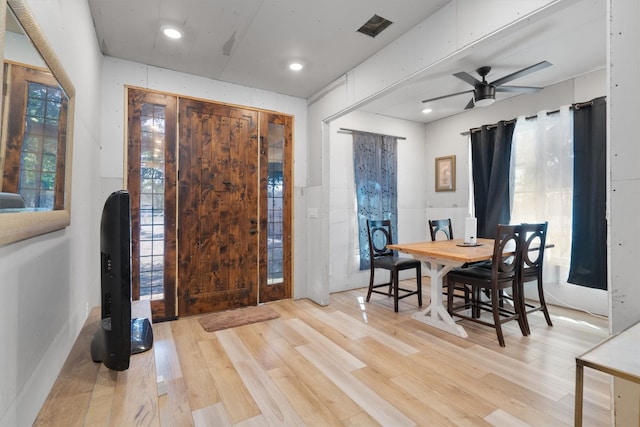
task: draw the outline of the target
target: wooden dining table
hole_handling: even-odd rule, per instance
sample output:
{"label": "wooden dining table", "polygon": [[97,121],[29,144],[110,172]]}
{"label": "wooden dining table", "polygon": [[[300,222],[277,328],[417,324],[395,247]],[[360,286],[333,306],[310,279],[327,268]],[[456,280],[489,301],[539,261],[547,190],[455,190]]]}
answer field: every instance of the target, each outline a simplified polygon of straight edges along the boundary
{"label": "wooden dining table", "polygon": [[461,266],[468,263],[492,259],[494,248],[494,239],[478,238],[476,246],[466,246],[463,239],[443,240],[387,245],[387,248],[411,255],[423,263],[424,269],[431,279],[431,303],[427,308],[412,315],[413,318],[426,324],[465,338],[468,336],[463,327],[457,324],[449,314],[443,303],[442,293],[443,289],[443,278],[452,268]]}

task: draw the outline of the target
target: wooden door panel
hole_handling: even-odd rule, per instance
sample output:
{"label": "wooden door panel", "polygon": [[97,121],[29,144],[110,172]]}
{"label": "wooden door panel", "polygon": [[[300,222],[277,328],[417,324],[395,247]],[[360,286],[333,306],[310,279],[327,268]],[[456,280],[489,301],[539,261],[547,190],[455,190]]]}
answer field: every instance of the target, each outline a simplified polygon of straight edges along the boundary
{"label": "wooden door panel", "polygon": [[180,293],[179,315],[187,315],[257,304],[257,234],[252,234],[252,218],[256,218],[258,209],[257,168],[258,161],[257,126],[257,112],[191,100],[181,100],[181,114],[180,168],[179,179],[179,267]]}

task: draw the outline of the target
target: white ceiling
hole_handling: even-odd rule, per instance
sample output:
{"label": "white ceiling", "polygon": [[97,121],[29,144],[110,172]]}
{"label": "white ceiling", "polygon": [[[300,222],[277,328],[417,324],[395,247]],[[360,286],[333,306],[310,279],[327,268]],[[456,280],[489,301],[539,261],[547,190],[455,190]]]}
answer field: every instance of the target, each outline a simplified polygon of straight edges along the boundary
{"label": "white ceiling", "polygon": [[[183,0],[179,1],[153,0],[88,0],[103,54],[110,56],[303,98],[309,97],[421,22],[445,4],[448,0],[334,0],[312,1],[290,0]],[[420,122],[427,122],[462,112],[471,96],[467,94],[441,100],[429,105],[435,112],[424,116],[421,100],[471,89],[469,85],[450,74],[465,71],[476,76],[474,69],[486,65],[493,66],[487,80],[491,81],[543,60],[551,62],[554,66],[509,83],[513,85],[546,86],[606,67],[606,6],[604,0],[581,0],[551,16],[487,38],[469,50],[425,70],[403,86],[363,107],[367,111]],[[355,31],[376,13],[394,23],[374,39]],[[167,23],[184,28],[185,37],[179,41],[164,39],[159,30]],[[293,58],[306,64],[303,72],[293,73],[286,67]],[[498,93],[497,101],[518,94]]]}

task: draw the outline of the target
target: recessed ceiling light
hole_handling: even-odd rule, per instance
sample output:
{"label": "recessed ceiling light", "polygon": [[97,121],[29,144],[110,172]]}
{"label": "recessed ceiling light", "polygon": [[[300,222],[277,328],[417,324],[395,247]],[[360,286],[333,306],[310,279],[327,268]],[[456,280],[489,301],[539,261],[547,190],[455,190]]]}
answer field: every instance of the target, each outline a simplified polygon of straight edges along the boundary
{"label": "recessed ceiling light", "polygon": [[293,71],[299,71],[303,69],[304,67],[304,65],[302,63],[298,62],[291,62],[289,65],[289,69]]}
{"label": "recessed ceiling light", "polygon": [[162,26],[162,31],[165,36],[172,39],[179,39],[183,37],[183,32],[179,29],[175,27],[171,26],[164,26],[163,28]]}
{"label": "recessed ceiling light", "polygon": [[432,112],[432,109],[430,108],[426,108],[422,110],[422,113],[427,114],[428,114]]}

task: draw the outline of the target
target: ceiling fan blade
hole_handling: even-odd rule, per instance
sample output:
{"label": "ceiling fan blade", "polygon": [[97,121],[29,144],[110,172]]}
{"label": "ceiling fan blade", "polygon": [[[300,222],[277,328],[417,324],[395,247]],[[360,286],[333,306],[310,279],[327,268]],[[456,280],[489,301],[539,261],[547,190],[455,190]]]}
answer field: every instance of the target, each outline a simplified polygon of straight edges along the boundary
{"label": "ceiling fan blade", "polygon": [[462,80],[475,87],[476,85],[481,84],[482,84],[482,82],[476,79],[476,78],[469,74],[465,72],[459,72],[452,75]]}
{"label": "ceiling fan blade", "polygon": [[437,97],[424,100],[421,102],[425,103],[442,99],[459,95],[467,93],[470,93],[474,91],[475,90],[471,89],[470,90],[454,93]]}
{"label": "ceiling fan blade", "polygon": [[508,82],[525,76],[548,67],[552,65],[549,61],[543,61],[525,68],[503,77],[494,81],[489,84],[493,85],[498,86]]}
{"label": "ceiling fan blade", "polygon": [[467,104],[464,109],[466,110],[474,108],[475,104],[473,96],[470,101]]}
{"label": "ceiling fan blade", "polygon": [[523,86],[499,86],[497,87],[496,88],[496,92],[512,92],[533,93],[538,92],[544,88],[539,87]]}

